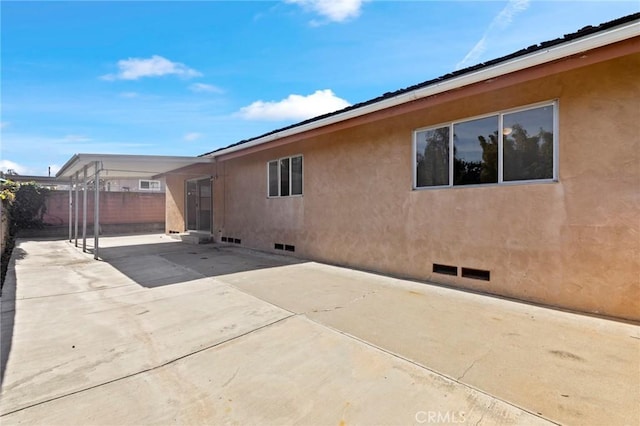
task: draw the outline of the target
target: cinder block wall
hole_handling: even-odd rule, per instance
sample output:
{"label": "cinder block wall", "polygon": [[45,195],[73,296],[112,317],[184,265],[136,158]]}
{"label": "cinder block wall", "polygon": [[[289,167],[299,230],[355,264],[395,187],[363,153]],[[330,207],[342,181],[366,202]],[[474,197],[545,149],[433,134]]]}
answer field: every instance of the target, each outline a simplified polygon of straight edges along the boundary
{"label": "cinder block wall", "polygon": [[[165,193],[114,192],[100,192],[100,224],[126,224],[161,223],[165,222]],[[46,225],[69,225],[69,193],[65,191],[52,191],[47,198],[47,212],[44,218]],[[87,191],[87,223],[92,224],[94,216],[94,191]],[[82,222],[83,204],[83,195],[80,191],[78,209],[79,221]],[[75,202],[75,192],[72,198]]]}

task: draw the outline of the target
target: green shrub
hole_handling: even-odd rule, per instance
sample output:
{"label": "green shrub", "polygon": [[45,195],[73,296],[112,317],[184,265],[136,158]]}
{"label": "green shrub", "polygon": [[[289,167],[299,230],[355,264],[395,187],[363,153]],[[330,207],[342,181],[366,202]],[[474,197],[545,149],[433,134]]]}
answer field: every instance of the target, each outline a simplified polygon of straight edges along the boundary
{"label": "green shrub", "polygon": [[10,224],[10,232],[13,236],[19,229],[38,229],[44,227],[43,217],[46,212],[46,198],[50,190],[33,182],[27,183],[20,184],[14,194],[14,200],[9,204],[8,209]]}
{"label": "green shrub", "polygon": [[5,210],[9,220],[8,233],[5,248],[1,256],[2,258],[0,274],[0,294],[4,283],[9,261],[14,247],[16,233],[21,229],[28,229],[41,228],[44,226],[43,217],[46,212],[46,198],[49,192],[48,188],[44,188],[34,182],[20,184],[6,179],[2,179],[0,190],[0,201],[2,204],[2,210]]}

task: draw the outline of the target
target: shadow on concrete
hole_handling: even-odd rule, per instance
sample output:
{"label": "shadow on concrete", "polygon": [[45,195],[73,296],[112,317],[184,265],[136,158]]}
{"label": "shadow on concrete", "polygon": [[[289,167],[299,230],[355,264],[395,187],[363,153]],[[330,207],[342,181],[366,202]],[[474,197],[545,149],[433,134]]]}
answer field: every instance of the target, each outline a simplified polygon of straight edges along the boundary
{"label": "shadow on concrete", "polygon": [[100,248],[99,253],[100,258],[140,285],[149,288],[180,283],[200,279],[204,277],[213,277],[261,269],[271,268],[307,262],[306,261],[286,256],[261,252],[244,248],[213,243],[201,245],[193,245],[177,242],[171,243],[147,244]]}
{"label": "shadow on concrete", "polygon": [[1,294],[0,301],[0,325],[1,329],[0,334],[0,386],[4,381],[5,372],[7,365],[12,345],[15,319],[16,303],[16,283],[15,260],[22,259],[27,255],[25,251],[16,245],[13,250]]}

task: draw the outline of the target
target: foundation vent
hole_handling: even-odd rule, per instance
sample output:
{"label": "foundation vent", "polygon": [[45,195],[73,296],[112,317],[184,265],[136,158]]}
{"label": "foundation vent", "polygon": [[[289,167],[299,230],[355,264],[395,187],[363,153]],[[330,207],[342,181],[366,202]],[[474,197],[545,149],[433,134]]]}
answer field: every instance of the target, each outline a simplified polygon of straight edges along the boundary
{"label": "foundation vent", "polygon": [[295,246],[293,245],[285,245],[285,248],[284,246],[285,251],[295,252]]}
{"label": "foundation vent", "polygon": [[235,244],[241,244],[241,239],[236,238],[232,237],[222,236],[221,239],[222,242],[225,242]]}
{"label": "foundation vent", "polygon": [[280,243],[275,243],[274,245],[274,249],[279,250],[284,250],[284,245]]}
{"label": "foundation vent", "polygon": [[479,280],[490,281],[490,271],[470,268],[461,267],[461,276],[467,278],[475,279]]}
{"label": "foundation vent", "polygon": [[456,276],[458,275],[458,270],[457,266],[446,265],[442,264],[438,264],[434,263],[433,266],[433,272],[435,273],[447,275]]}

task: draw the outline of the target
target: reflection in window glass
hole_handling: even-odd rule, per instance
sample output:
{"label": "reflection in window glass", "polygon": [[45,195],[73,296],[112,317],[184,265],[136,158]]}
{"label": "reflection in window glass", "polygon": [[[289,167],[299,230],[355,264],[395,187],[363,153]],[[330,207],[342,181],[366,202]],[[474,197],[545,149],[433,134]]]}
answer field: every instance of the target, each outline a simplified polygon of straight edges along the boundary
{"label": "reflection in window glass", "polygon": [[453,128],[454,134],[454,185],[463,185],[489,183],[498,183],[498,116],[484,118],[455,124]]}
{"label": "reflection in window glass", "polygon": [[553,179],[553,105],[546,106],[503,115],[503,160],[504,168],[503,181],[546,179]]}
{"label": "reflection in window glass", "polygon": [[302,156],[291,158],[291,195],[302,195],[302,179],[303,173],[302,166]]}
{"label": "reflection in window glass", "polygon": [[417,132],[416,135],[416,186],[420,187],[449,185],[449,126]]}
{"label": "reflection in window glass", "polygon": [[278,180],[278,161],[270,161],[268,164],[268,170],[269,190],[268,195],[272,197],[278,196],[279,181]]}
{"label": "reflection in window glass", "polygon": [[289,180],[290,174],[289,176],[290,158],[280,159],[280,196],[289,196]]}

